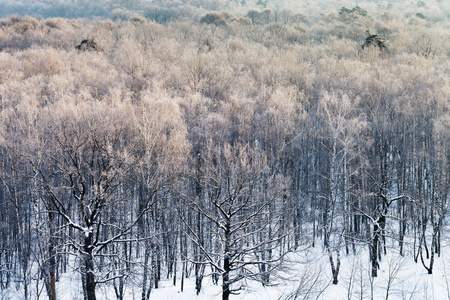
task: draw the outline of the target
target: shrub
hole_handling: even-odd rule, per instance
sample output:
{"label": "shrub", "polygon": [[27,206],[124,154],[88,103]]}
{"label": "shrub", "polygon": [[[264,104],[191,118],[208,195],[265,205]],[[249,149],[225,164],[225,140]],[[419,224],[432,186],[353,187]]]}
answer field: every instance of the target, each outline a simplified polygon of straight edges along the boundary
{"label": "shrub", "polygon": [[264,9],[263,11],[252,9],[248,11],[247,16],[252,22],[253,24],[258,25],[265,25],[271,22],[273,18],[273,15],[272,10],[268,9]]}
{"label": "shrub", "polygon": [[220,27],[227,27],[231,24],[233,23],[237,23],[243,25],[248,25],[246,26],[252,25],[252,21],[248,18],[239,18],[229,12],[218,12],[214,11],[207,14],[200,19],[200,23],[207,24],[213,24]]}
{"label": "shrub", "polygon": [[97,43],[94,38],[90,38],[83,40],[80,44],[75,47],[77,50],[84,51],[95,51],[99,52],[103,51],[102,49]]}

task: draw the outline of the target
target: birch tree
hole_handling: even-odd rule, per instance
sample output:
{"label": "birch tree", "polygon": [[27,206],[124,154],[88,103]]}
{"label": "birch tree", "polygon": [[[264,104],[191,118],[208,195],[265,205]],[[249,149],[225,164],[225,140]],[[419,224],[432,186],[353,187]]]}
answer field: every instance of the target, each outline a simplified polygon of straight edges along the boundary
{"label": "birch tree", "polygon": [[352,194],[353,189],[352,180],[359,174],[358,162],[360,155],[367,143],[358,139],[366,125],[362,115],[357,109],[357,100],[352,101],[347,95],[338,96],[334,94],[324,93],[319,103],[318,113],[321,124],[321,138],[322,144],[328,158],[328,169],[326,180],[327,187],[323,195],[325,203],[324,212],[324,246],[328,254],[333,276],[333,284],[337,284],[340,265],[341,247],[349,243],[348,237],[351,233],[353,199]]}

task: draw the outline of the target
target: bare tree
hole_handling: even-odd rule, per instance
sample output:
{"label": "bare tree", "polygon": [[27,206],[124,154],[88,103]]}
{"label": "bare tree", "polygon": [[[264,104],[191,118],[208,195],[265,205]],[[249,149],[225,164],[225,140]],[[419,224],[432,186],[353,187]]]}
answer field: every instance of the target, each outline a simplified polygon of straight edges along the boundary
{"label": "bare tree", "polygon": [[202,156],[204,166],[201,179],[203,188],[202,196],[194,199],[191,203],[193,209],[209,220],[214,227],[210,228],[220,244],[218,256],[214,256],[210,249],[205,248],[199,236],[194,235],[198,232],[191,228],[189,234],[203,253],[205,263],[212,265],[222,276],[222,299],[229,299],[230,295],[238,292],[243,286],[234,286],[244,279],[255,280],[267,285],[269,281],[269,277],[280,264],[288,250],[279,254],[275,251],[282,236],[278,235],[278,207],[273,205],[280,196],[275,184],[277,179],[269,174],[266,164],[265,156],[258,147],[237,143],[232,146],[228,144],[216,144],[211,142]]}
{"label": "bare tree", "polygon": [[388,300],[390,295],[391,295],[393,290],[397,284],[396,280],[397,281],[399,281],[399,273],[404,265],[405,263],[405,258],[401,256],[394,256],[390,258],[389,258],[387,264],[388,262],[388,269],[386,281],[386,287],[385,300]]}
{"label": "bare tree", "polygon": [[[359,154],[365,146],[365,142],[361,142],[357,138],[363,131],[366,125],[361,114],[357,110],[356,101],[353,103],[347,95],[340,96],[324,93],[318,108],[319,119],[322,124],[321,139],[323,147],[328,157],[328,170],[326,174],[326,179],[327,189],[323,196],[325,201],[324,216],[324,245],[329,257],[333,278],[333,284],[337,284],[340,267],[340,262],[341,248],[344,243],[347,248],[349,241],[345,239],[352,233],[351,229],[352,211],[353,204],[351,195],[354,188],[351,184],[351,181],[358,173],[360,165],[354,162],[359,158]],[[334,251],[336,255],[334,259],[333,255]]]}
{"label": "bare tree", "polygon": [[[144,200],[145,204],[135,208],[133,202],[127,199],[126,194],[120,193],[122,179],[130,175],[142,152],[138,152],[141,141],[136,133],[132,109],[123,107],[119,110],[101,103],[85,103],[76,105],[59,103],[46,109],[36,121],[42,131],[38,132],[29,151],[23,153],[38,175],[41,188],[43,204],[50,215],[56,214],[63,222],[62,226],[71,229],[62,237],[65,243],[79,255],[81,263],[80,268],[85,298],[89,300],[96,299],[95,290],[97,284],[125,276],[121,273],[111,277],[108,272],[100,274],[98,257],[105,257],[107,247],[123,239],[149,209],[153,199],[153,194],[148,195]],[[119,219],[108,208],[121,206],[128,202],[128,208]],[[50,262],[55,252],[50,248]],[[54,263],[51,263],[50,271],[54,269]]]}
{"label": "bare tree", "polygon": [[314,267],[310,267],[315,263],[312,261],[307,262],[307,267],[305,266],[302,270],[298,279],[298,283],[297,288],[294,292],[282,299],[290,300],[303,299],[303,300],[312,299],[318,299],[329,286],[332,282],[327,278],[325,278],[322,266],[314,265]]}

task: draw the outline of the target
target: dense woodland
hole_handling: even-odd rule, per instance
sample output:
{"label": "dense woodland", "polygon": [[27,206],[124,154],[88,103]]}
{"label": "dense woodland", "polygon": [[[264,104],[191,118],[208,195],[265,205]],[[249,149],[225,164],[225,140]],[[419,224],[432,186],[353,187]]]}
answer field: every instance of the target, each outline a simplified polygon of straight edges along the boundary
{"label": "dense woodland", "polygon": [[85,19],[49,18],[13,15],[0,20],[0,292],[13,288],[25,299],[61,299],[55,289],[61,275],[71,271],[79,274],[85,300],[95,300],[98,286],[113,286],[117,299],[123,299],[127,285],[138,286],[141,300],[147,300],[163,278],[170,278],[183,292],[185,279],[194,277],[198,294],[207,275],[223,288],[222,299],[227,299],[253,279],[268,287],[284,265],[287,254],[320,248],[330,261],[325,271],[334,284],[340,284],[341,258],[351,254],[368,253],[370,264],[367,280],[378,276],[379,262],[389,252],[412,258],[431,274],[447,238],[450,174],[450,21],[439,9],[439,0],[432,9],[420,1],[405,15],[388,6],[371,11],[357,5],[315,15],[271,7],[267,0],[252,10],[237,0],[231,12],[219,11],[225,6],[199,8],[194,5],[147,9],[144,13],[116,11],[107,17]]}

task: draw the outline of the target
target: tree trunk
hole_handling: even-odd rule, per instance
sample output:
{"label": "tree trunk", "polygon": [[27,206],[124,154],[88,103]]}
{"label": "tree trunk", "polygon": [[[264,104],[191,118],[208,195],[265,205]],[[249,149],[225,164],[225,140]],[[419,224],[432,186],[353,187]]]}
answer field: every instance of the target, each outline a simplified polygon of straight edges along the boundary
{"label": "tree trunk", "polygon": [[50,224],[50,228],[49,251],[50,256],[49,261],[50,266],[49,275],[49,287],[48,291],[49,295],[49,300],[56,300],[56,252],[54,248],[54,243],[53,232],[52,225],[53,227],[52,216],[51,218],[49,213]]}
{"label": "tree trunk", "polygon": [[84,248],[85,254],[84,254],[85,282],[84,287],[86,300],[96,300],[96,292],[95,294],[96,284],[94,271],[93,250],[92,244],[93,240],[93,234],[93,232],[86,233],[84,244]]}
{"label": "tree trunk", "polygon": [[231,229],[230,220],[227,220],[224,233],[225,237],[224,262],[224,271],[222,276],[223,280],[222,289],[222,300],[229,300],[231,283],[230,285],[230,277],[229,279],[231,269],[230,258],[230,253],[231,233]]}
{"label": "tree trunk", "polygon": [[229,300],[230,292],[230,285],[229,281],[230,265],[229,256],[227,255],[225,255],[224,260],[224,271],[223,276],[222,295],[222,300]]}
{"label": "tree trunk", "polygon": [[370,256],[372,268],[371,273],[372,277],[377,277],[377,271],[379,266],[378,261],[378,242],[379,244],[378,237],[378,233],[379,229],[377,224],[374,224],[373,233],[374,235],[371,247],[371,252]]}
{"label": "tree trunk", "polygon": [[148,284],[148,272],[149,272],[148,268],[148,264],[150,256],[150,248],[148,244],[150,243],[146,242],[145,245],[144,253],[143,272],[142,287],[141,300],[148,300],[147,294],[149,290],[150,292],[151,290],[151,280]]}

